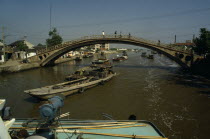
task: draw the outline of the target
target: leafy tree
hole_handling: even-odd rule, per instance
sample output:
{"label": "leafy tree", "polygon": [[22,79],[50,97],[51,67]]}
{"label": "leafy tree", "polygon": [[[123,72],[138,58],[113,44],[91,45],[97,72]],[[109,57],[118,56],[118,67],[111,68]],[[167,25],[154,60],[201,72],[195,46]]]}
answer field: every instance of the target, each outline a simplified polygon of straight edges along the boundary
{"label": "leafy tree", "polygon": [[61,44],[63,40],[61,36],[57,33],[57,29],[55,27],[53,30],[49,32],[49,36],[50,38],[46,40],[47,47],[48,46],[53,46],[59,44]]}
{"label": "leafy tree", "polygon": [[117,48],[110,48],[110,50],[117,50]]}
{"label": "leafy tree", "polygon": [[201,28],[200,31],[200,36],[195,38],[194,41],[195,45],[196,43],[196,48],[195,46],[194,51],[201,55],[201,54],[205,54],[209,52],[210,52],[210,31],[209,31],[205,28]]}
{"label": "leafy tree", "polygon": [[17,41],[16,48],[20,51],[26,51],[28,48],[28,46],[22,41],[18,42]]}
{"label": "leafy tree", "polygon": [[98,53],[100,50],[98,47],[95,52]]}
{"label": "leafy tree", "polygon": [[3,44],[3,40],[0,39],[0,43],[1,41]]}
{"label": "leafy tree", "polygon": [[44,46],[44,45],[40,43],[36,46]]}

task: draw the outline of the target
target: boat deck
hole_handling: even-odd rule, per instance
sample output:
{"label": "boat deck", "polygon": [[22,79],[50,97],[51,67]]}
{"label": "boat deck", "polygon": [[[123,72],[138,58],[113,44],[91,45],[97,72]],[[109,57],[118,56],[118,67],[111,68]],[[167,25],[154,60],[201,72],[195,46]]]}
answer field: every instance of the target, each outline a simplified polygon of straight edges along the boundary
{"label": "boat deck", "polygon": [[[59,125],[55,128],[54,129],[56,133],[56,135],[55,135],[58,139],[62,139],[71,137],[71,139],[76,139],[80,137],[84,139],[95,139],[93,138],[102,139],[117,139],[124,138],[155,139],[166,139],[164,135],[150,122],[146,121],[123,121],[103,120],[104,121],[98,120],[91,121],[89,120],[85,121],[59,120]],[[25,120],[17,120],[15,124],[10,129],[10,130],[15,129],[25,129],[30,133],[28,134],[33,134],[36,128],[38,123],[37,121],[33,121],[33,122],[28,124],[28,127],[22,127],[22,123],[23,124]]]}

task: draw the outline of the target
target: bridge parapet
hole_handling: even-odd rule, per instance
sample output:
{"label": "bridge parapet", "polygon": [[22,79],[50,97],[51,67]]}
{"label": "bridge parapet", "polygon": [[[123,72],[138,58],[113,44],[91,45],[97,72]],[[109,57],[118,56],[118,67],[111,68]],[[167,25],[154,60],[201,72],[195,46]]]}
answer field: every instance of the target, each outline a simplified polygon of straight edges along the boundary
{"label": "bridge parapet", "polygon": [[73,40],[71,41],[65,42],[61,44],[53,46],[50,46],[50,47],[39,50],[37,52],[38,56],[40,54],[47,53],[51,51],[53,51],[57,49],[62,49],[62,48],[75,43],[79,43],[83,41],[95,40],[112,39],[126,40],[126,39],[134,41],[142,42],[146,44],[148,44],[165,49],[168,49],[181,52],[184,53],[188,53],[188,54],[192,52],[188,50],[183,50],[178,47],[174,47],[174,46],[172,47],[171,45],[158,42],[159,41],[154,41],[148,40],[141,38],[129,35],[93,35],[91,36],[85,36],[78,39]]}
{"label": "bridge parapet", "polygon": [[152,41],[137,37],[128,35],[95,35],[91,36],[85,36],[81,38],[66,42],[65,42],[61,44],[49,47],[47,49],[43,49],[38,51],[36,56],[30,57],[30,61],[39,61],[41,66],[50,65],[54,63],[54,61],[64,54],[68,52],[84,46],[87,46],[98,43],[120,43],[134,45],[147,48],[152,49],[161,53],[172,59],[184,67],[190,67],[190,66],[197,58],[198,60],[197,55],[193,54],[192,51],[180,49],[179,47],[175,47],[171,45],[167,44],[161,43],[158,41]]}

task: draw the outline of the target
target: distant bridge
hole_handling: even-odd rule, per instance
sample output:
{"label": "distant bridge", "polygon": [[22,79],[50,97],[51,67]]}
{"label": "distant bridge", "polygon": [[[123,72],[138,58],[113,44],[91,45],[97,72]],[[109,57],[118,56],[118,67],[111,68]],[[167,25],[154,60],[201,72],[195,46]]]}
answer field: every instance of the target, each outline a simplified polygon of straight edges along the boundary
{"label": "distant bridge", "polygon": [[147,40],[140,38],[128,35],[94,35],[92,36],[86,36],[79,39],[74,40],[66,42],[65,43],[49,47],[48,48],[37,51],[37,55],[32,57],[28,58],[29,61],[34,62],[39,62],[41,66],[45,66],[54,64],[55,60],[57,59],[66,53],[81,47],[88,46],[95,44],[112,43],[126,44],[138,46],[143,47],[154,50],[160,52],[176,62],[183,67],[190,67],[192,63],[194,63],[197,59],[201,58],[201,57],[192,53],[192,51],[186,50],[182,50],[178,47],[173,47],[169,45],[154,41]]}

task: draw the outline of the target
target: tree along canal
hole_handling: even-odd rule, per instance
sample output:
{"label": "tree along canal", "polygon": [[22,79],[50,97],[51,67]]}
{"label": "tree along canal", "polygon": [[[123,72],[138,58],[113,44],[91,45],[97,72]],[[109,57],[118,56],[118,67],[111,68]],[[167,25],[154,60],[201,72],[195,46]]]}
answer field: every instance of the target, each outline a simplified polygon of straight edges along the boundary
{"label": "tree along canal", "polygon": [[[171,139],[188,139],[207,138],[209,135],[210,111],[210,97],[209,99],[210,84],[207,80],[201,77],[182,73],[180,67],[175,63],[164,56],[156,54],[153,60],[141,57],[141,53],[128,52],[129,60],[114,63],[114,70],[119,74],[115,78],[103,85],[87,90],[81,94],[76,94],[65,99],[65,104],[62,110],[63,113],[67,112],[71,113],[70,118],[75,119],[105,119],[102,115],[102,113],[106,113],[112,115],[113,119],[128,119],[129,115],[135,114],[139,120],[148,120],[154,123],[165,135]],[[38,108],[41,104],[38,100],[23,93],[24,90],[30,89],[62,82],[66,76],[83,66],[90,64],[93,59],[87,58],[80,62],[71,61],[51,67],[41,68],[17,73],[0,75],[0,98],[4,98],[7,99],[7,105],[11,106],[13,117],[23,118],[36,117],[38,116]],[[109,58],[113,58],[113,54],[108,56]]]}

